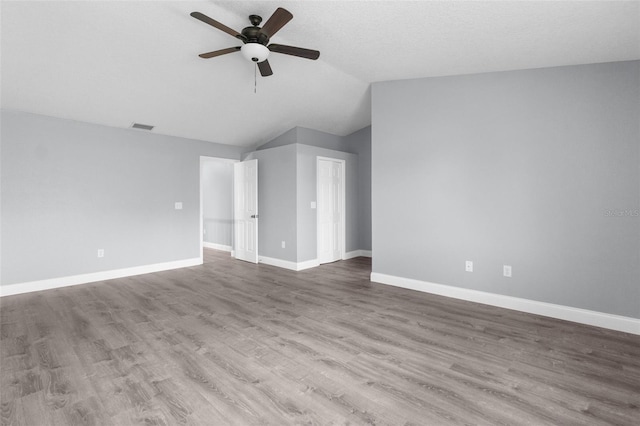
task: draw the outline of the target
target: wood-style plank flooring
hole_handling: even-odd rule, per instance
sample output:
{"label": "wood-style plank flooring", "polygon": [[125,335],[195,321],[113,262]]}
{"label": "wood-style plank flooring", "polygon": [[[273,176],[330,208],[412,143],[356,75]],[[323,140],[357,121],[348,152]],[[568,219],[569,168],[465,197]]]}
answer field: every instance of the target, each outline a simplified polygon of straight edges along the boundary
{"label": "wood-style plank flooring", "polygon": [[371,283],[369,259],[359,258],[298,272],[232,260],[227,253],[205,250],[205,264],[201,266],[16,296],[1,298],[1,425],[151,425],[356,424],[425,425],[474,424],[494,425],[640,425],[640,336],[632,335]]}

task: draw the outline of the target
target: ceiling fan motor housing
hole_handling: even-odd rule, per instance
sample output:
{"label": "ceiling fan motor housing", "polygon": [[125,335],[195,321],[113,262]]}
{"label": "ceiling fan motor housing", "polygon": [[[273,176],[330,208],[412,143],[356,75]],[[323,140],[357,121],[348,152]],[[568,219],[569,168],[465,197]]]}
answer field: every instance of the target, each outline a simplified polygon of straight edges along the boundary
{"label": "ceiling fan motor housing", "polygon": [[261,31],[261,27],[258,27],[262,20],[261,16],[255,15],[250,15],[249,18],[253,26],[245,27],[242,31],[242,35],[247,39],[241,50],[242,53],[247,59],[257,63],[265,61],[269,54],[269,49],[266,47],[269,41],[269,37],[265,33]]}
{"label": "ceiling fan motor housing", "polygon": [[247,42],[254,42],[259,43],[263,45],[267,45],[269,41],[269,37],[265,33],[261,32],[261,28],[256,26],[250,26],[242,29],[242,35],[246,38]]}

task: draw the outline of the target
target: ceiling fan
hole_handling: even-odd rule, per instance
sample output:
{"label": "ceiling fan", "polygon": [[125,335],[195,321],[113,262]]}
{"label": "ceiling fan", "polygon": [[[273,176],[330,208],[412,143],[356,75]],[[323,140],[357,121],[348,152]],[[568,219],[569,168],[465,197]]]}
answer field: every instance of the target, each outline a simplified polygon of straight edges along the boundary
{"label": "ceiling fan", "polygon": [[256,63],[262,77],[271,76],[273,72],[267,59],[270,52],[285,54],[314,60],[318,59],[320,51],[278,44],[268,44],[271,37],[293,18],[292,14],[284,8],[278,8],[266,22],[263,27],[258,27],[263,19],[257,15],[250,15],[249,19],[252,25],[243,29],[240,33],[203,14],[199,12],[192,12],[191,16],[235,37],[243,42],[243,46],[237,46],[200,54],[200,58],[211,58],[239,51],[248,59]]}

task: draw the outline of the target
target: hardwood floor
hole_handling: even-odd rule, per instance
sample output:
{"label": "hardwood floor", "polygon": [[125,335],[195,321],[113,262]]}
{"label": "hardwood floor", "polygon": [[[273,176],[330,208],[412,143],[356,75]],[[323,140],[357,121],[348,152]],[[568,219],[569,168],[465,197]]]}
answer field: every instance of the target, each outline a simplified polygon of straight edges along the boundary
{"label": "hardwood floor", "polygon": [[424,425],[473,424],[500,425],[640,425],[640,336],[636,336],[372,283],[368,279],[371,268],[369,259],[359,258],[298,272],[232,260],[227,253],[205,250],[206,265],[0,299],[1,319],[1,425],[106,425],[359,424]]}

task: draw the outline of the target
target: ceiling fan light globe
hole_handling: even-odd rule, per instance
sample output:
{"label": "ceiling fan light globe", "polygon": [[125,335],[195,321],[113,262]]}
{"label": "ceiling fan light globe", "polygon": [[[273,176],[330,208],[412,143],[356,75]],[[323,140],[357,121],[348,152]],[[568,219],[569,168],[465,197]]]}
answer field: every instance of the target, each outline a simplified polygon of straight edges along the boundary
{"label": "ceiling fan light globe", "polygon": [[253,62],[262,62],[266,60],[269,54],[269,49],[265,46],[258,43],[251,42],[244,44],[241,48],[241,52],[244,57],[249,60]]}

